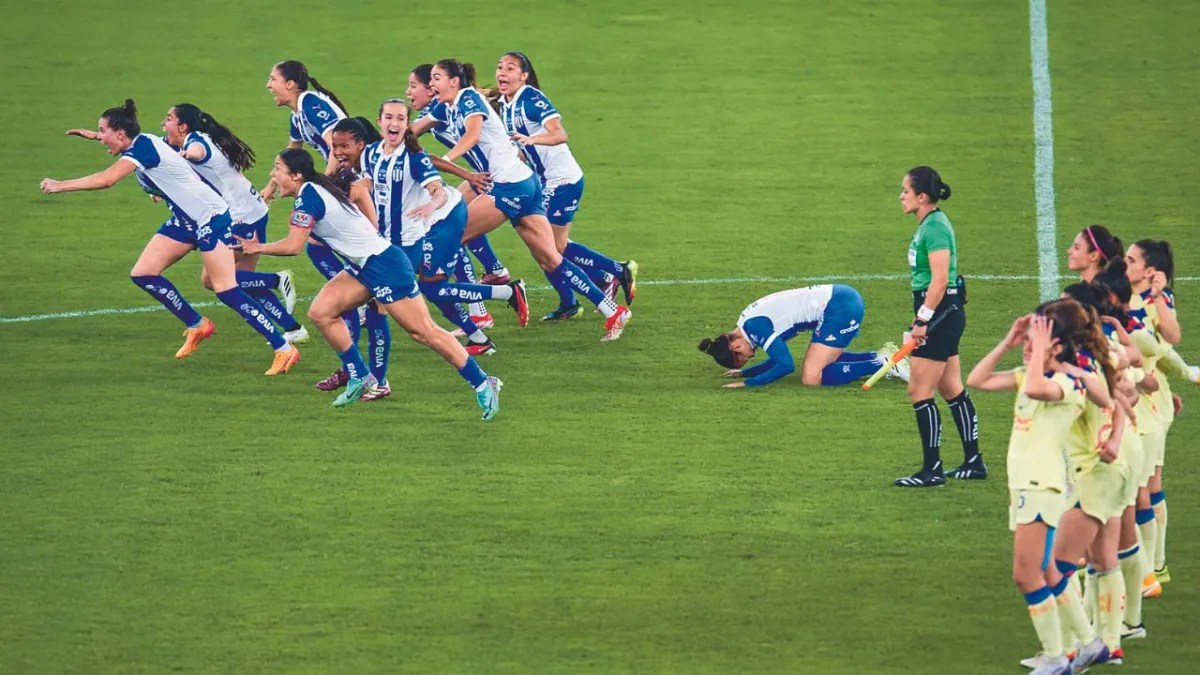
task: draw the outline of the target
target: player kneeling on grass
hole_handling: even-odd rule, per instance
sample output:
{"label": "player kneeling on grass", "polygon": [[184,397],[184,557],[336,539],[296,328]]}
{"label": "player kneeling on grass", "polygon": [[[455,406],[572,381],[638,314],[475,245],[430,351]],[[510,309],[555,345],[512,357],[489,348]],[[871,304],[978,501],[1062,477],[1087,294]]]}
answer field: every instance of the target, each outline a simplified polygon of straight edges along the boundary
{"label": "player kneeling on grass", "polygon": [[455,368],[474,390],[485,421],[491,419],[499,409],[500,380],[486,374],[451,335],[433,322],[419,293],[411,263],[403,251],[379,235],[368,219],[352,204],[346,194],[328,177],[315,170],[311,156],[305,149],[284,150],[275,160],[272,178],[282,195],[296,197],[290,222],[291,231],[286,239],[264,244],[252,239],[238,239],[247,254],[296,255],[303,251],[310,236],[318,239],[347,260],[347,268],[337,273],[320,291],[309,310],[309,316],[338,355],[349,376],[345,391],[333,402],[336,407],[349,405],[377,386],[375,376],[371,375],[341,316],[346,310],[363,305],[374,297],[391,317],[416,341],[431,348]]}
{"label": "player kneeling on grass", "polygon": [[[723,374],[727,378],[746,378],[723,386],[728,387],[761,386],[778,380],[795,371],[795,363],[786,342],[800,332],[812,332],[812,339],[805,353],[801,368],[801,381],[808,386],[840,386],[871,375],[890,359],[897,347],[890,343],[875,352],[845,352],[861,328],[864,312],[863,298],[855,288],[842,284],[827,284],[777,292],[755,301],[742,312],[735,330],[700,342],[698,349],[712,356],[718,364],[730,369]],[[743,368],[761,347],[769,359],[749,368]],[[907,362],[901,362],[889,374],[907,380]]]}

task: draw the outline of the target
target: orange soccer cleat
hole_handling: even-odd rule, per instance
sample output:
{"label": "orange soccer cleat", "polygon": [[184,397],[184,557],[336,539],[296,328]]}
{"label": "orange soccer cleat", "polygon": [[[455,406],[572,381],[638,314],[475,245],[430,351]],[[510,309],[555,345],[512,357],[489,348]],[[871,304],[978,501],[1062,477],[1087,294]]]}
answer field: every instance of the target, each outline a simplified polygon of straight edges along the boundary
{"label": "orange soccer cleat", "polygon": [[272,366],[264,374],[268,376],[272,376],[287,373],[293,365],[300,360],[300,352],[294,345],[290,350],[284,351],[276,351],[274,355]]}
{"label": "orange soccer cleat", "polygon": [[211,321],[203,317],[201,323],[195,328],[186,328],[183,333],[186,340],[174,356],[178,359],[186,358],[195,352],[200,342],[212,336],[215,332],[215,326]]}

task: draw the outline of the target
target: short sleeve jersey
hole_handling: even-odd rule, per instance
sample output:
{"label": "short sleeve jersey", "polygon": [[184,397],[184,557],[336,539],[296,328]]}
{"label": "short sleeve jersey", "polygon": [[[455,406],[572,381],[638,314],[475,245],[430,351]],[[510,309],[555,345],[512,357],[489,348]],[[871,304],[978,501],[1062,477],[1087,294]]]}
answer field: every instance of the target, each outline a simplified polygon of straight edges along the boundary
{"label": "short sleeve jersey", "polygon": [[929,260],[929,255],[934,252],[945,250],[949,251],[948,283],[953,285],[958,274],[957,267],[957,257],[955,233],[951,222],[941,210],[933,210],[923,219],[913,237],[908,253],[908,259],[911,275],[911,288],[915,291],[924,290],[930,285],[932,276]]}
{"label": "short sleeve jersey", "polygon": [[1068,456],[1069,438],[1072,428],[1082,413],[1086,402],[1082,387],[1065,373],[1054,373],[1048,378],[1064,392],[1060,401],[1041,401],[1030,398],[1023,391],[1026,374],[1023,366],[1015,370],[1017,394],[1014,404],[1014,415],[1007,460],[1007,469],[1010,489],[1054,490],[1065,493],[1068,485]]}

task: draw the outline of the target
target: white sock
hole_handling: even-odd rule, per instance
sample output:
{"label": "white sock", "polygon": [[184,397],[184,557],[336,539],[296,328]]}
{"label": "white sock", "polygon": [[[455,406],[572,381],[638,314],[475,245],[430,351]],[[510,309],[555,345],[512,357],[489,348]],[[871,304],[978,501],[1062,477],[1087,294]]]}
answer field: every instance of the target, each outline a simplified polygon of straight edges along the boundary
{"label": "white sock", "polygon": [[512,298],[513,294],[513,287],[506,285],[501,286],[497,285],[498,286],[492,286],[492,295],[493,299],[504,300],[508,300]]}
{"label": "white sock", "polygon": [[606,318],[613,316],[617,311],[617,305],[612,299],[606,299],[597,305],[598,308]]}
{"label": "white sock", "polygon": [[481,330],[477,330],[469,336],[468,335],[468,340],[473,343],[480,344],[488,342],[488,338],[485,333]]}

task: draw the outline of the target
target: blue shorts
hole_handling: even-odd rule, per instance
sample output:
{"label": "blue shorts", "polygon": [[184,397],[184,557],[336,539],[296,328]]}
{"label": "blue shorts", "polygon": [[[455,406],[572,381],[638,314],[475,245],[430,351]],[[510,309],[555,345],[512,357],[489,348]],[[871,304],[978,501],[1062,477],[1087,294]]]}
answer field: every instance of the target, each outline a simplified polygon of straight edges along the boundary
{"label": "blue shorts", "polygon": [[233,234],[244,239],[249,239],[253,238],[260,243],[265,243],[269,213],[253,223],[234,223],[231,228]]}
{"label": "blue shorts", "polygon": [[831,347],[845,350],[860,331],[864,314],[864,305],[862,297],[856,289],[844,284],[834,284],[832,294],[821,320],[813,334],[811,341]]}
{"label": "blue shorts", "polygon": [[489,194],[493,197],[495,206],[508,217],[514,227],[522,217],[533,215],[545,215],[546,212],[542,204],[541,187],[536,177],[532,175],[525,180],[514,183],[494,183]]}
{"label": "blue shorts", "polygon": [[223,243],[228,247],[232,248],[237,245],[231,234],[231,219],[227,211],[214,217],[200,227],[191,219],[178,215],[174,215],[160,226],[157,233],[167,237],[175,241],[196,247],[202,252],[209,252],[214,250],[218,243]]}
{"label": "blue shorts", "polygon": [[565,226],[571,223],[579,206],[584,190],[584,179],[580,178],[577,182],[569,184],[562,184],[555,186],[547,186],[542,190],[543,206],[550,224],[558,226]]}
{"label": "blue shorts", "polygon": [[419,274],[426,277],[450,274],[453,270],[458,253],[462,245],[461,240],[466,227],[468,210],[465,201],[460,201],[445,218],[434,224],[420,242],[421,258],[418,270]]}
{"label": "blue shorts", "polygon": [[412,266],[407,255],[398,247],[392,245],[384,251],[369,257],[360,269],[352,265],[347,267],[347,272],[368,289],[374,297],[384,304],[389,304],[403,299],[416,297],[419,293]]}

